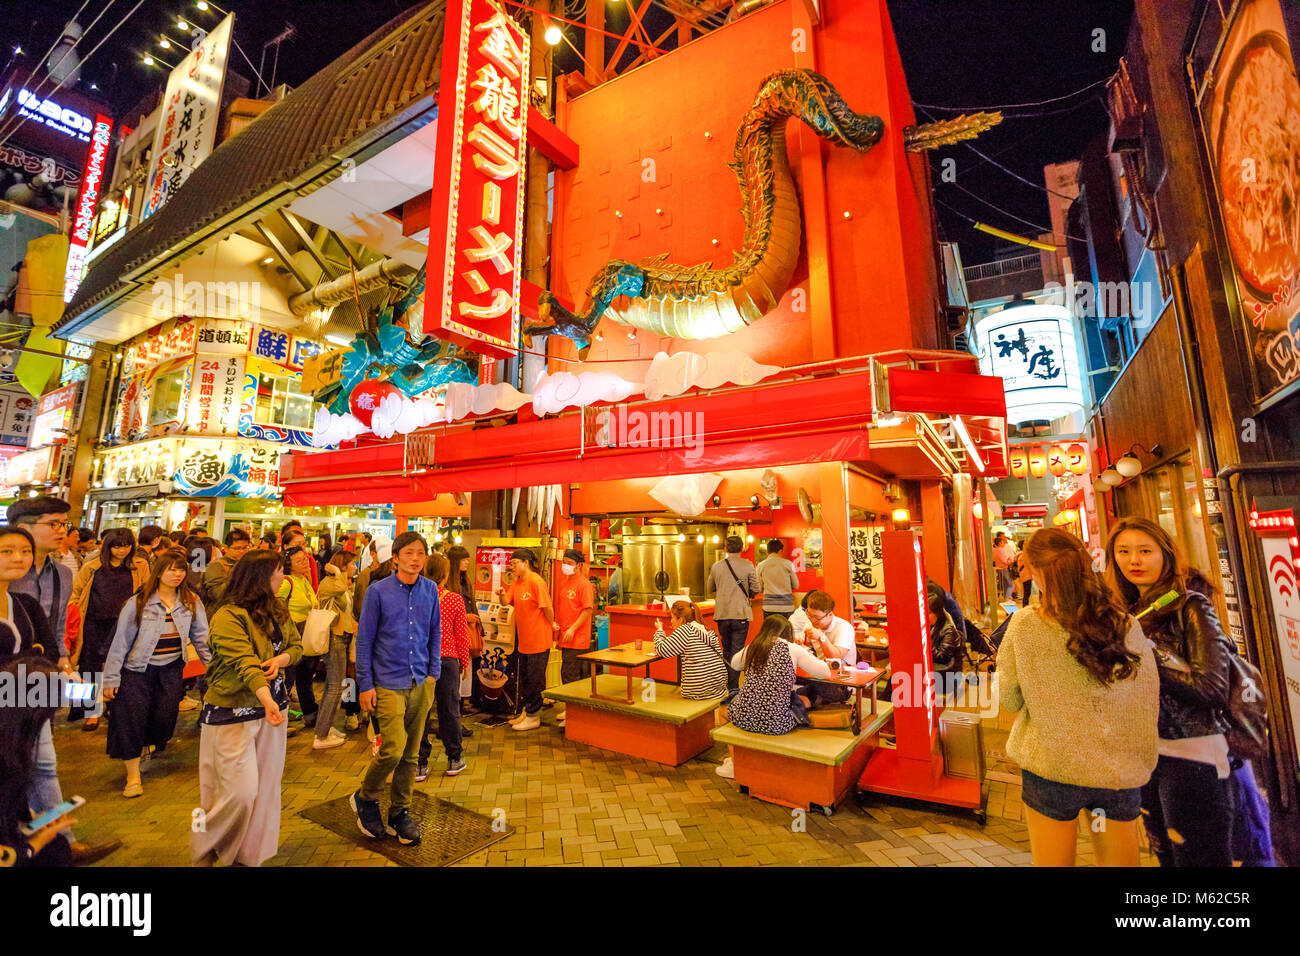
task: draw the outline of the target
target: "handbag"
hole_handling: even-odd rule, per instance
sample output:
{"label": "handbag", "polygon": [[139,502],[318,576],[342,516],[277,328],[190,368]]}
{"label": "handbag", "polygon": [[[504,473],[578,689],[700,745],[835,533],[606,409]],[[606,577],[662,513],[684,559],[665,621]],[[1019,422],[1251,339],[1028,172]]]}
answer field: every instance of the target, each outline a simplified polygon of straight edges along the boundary
{"label": "handbag", "polygon": [[308,616],[301,629],[301,636],[303,656],[318,656],[328,653],[330,641],[332,624],[338,612],[322,608],[314,608],[309,611]]}
{"label": "handbag", "polygon": [[1228,707],[1223,711],[1229,725],[1225,734],[1231,755],[1245,759],[1262,760],[1270,758],[1267,705],[1262,687],[1262,675],[1256,667],[1237,653],[1234,645],[1229,661],[1229,680]]}

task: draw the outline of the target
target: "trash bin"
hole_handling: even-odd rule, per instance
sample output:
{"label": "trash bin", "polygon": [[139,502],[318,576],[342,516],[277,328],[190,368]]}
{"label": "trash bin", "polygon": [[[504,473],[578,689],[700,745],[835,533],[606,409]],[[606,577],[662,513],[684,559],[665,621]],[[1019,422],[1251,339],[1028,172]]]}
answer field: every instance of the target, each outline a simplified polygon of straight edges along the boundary
{"label": "trash bin", "polygon": [[985,773],[981,717],[976,713],[961,712],[949,709],[940,714],[939,725],[945,772],[947,776],[983,781]]}

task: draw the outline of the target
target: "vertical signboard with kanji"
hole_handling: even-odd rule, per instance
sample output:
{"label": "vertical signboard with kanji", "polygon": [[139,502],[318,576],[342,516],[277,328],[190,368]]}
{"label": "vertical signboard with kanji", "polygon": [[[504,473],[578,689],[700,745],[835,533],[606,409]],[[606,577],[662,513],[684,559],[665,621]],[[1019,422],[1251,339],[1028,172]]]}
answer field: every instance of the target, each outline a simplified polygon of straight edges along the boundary
{"label": "vertical signboard with kanji", "polygon": [[187,430],[192,433],[214,435],[233,435],[237,434],[244,365],[244,356],[199,353],[196,361],[194,382],[191,388]]}
{"label": "vertical signboard with kanji", "polygon": [[854,595],[884,597],[884,572],[882,526],[852,526],[849,533],[851,590]]}
{"label": "vertical signboard with kanji", "polygon": [[69,249],[65,271],[64,303],[70,302],[80,283],[84,269],[86,253],[91,239],[97,204],[103,181],[113,126],[113,120],[101,114],[97,114],[91,138],[91,143],[74,212],[74,216],[69,236]]}
{"label": "vertical signboard with kanji", "polygon": [[141,218],[148,218],[169,199],[197,166],[212,152],[219,119],[219,106],[232,30],[233,17],[231,13],[192,50],[170,74],[162,102],[145,186],[146,192]]}
{"label": "vertical signboard with kanji", "polygon": [[448,5],[440,89],[455,92],[441,107],[433,189],[423,332],[489,355],[506,357],[514,354],[518,341],[527,121],[529,42],[526,32],[492,0],[451,0]]}

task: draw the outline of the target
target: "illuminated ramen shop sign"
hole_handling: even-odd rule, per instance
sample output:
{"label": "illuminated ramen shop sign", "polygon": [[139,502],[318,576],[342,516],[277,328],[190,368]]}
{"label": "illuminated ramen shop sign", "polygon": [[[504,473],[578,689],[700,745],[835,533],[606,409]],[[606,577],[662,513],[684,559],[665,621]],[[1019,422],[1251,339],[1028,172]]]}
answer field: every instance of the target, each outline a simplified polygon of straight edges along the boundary
{"label": "illuminated ramen shop sign", "polygon": [[462,0],[449,5],[441,90],[455,90],[454,101],[439,104],[437,160],[432,195],[430,246],[424,332],[490,355],[513,356],[518,339],[524,173],[526,149],[528,38],[519,25],[490,0]]}

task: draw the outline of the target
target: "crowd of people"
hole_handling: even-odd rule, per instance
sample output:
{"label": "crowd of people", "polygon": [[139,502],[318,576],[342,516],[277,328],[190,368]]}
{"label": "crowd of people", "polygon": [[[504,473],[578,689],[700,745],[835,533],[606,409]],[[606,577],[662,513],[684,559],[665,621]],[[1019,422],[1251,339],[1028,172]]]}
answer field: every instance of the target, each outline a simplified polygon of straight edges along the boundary
{"label": "crowd of people", "polygon": [[[465,548],[433,549],[414,531],[388,541],[355,532],[312,553],[297,521],[260,540],[237,528],[216,543],[202,528],[168,534],[158,527],[112,529],[88,541],[67,526],[68,503],[41,496],[14,502],[0,531],[0,669],[48,677],[81,674],[98,689],[93,699],[69,701],[68,719],[92,734],[107,721],[106,755],[122,762],[124,799],[143,795],[142,766],[171,743],[181,713],[198,711],[201,826],[191,836],[193,863],[258,866],[278,852],[283,768],[290,734],[311,728],[311,752],[339,747],[365,725],[371,733],[371,760],[349,802],[366,837],[420,843],[420,822],[411,814],[413,785],[428,778],[435,742],[441,743],[448,777],[466,771],[464,717],[478,693],[484,642]],[[1107,541],[1104,572],[1077,538],[1055,528],[1033,532],[1018,551],[1003,538],[994,545],[1001,588],[1023,583],[1025,605],[1006,620],[996,658],[1002,709],[1016,715],[1006,752],[1020,767],[1032,854],[1037,864],[1072,865],[1080,812],[1090,813],[1098,864],[1137,865],[1140,819],[1163,866],[1221,866],[1272,859],[1248,754],[1230,744],[1230,688],[1237,650],[1220,625],[1209,579],[1188,565],[1163,527],[1140,518],[1118,522]],[[809,724],[811,710],[842,707],[850,692],[842,676],[857,665],[856,629],[825,590],[812,590],[796,601],[799,579],[777,539],[757,566],[742,557],[743,541],[733,535],[708,575],[716,632],[688,597],[671,602],[656,653],[680,659],[682,697],[726,702],[728,719],[742,731],[779,736]],[[511,553],[512,582],[497,597],[514,609],[519,703],[511,728],[520,733],[539,729],[549,656],[559,646],[563,682],[583,679],[581,654],[590,648],[595,601],[581,550],[564,551],[552,595],[532,549]],[[59,702],[0,708],[0,844],[22,865],[85,865],[115,852],[119,843],[85,844],[75,838],[71,813],[28,833],[24,826],[63,801],[51,725]],[[935,670],[961,670],[970,626],[952,596],[931,581],[927,597]],[[746,640],[760,593],[762,620],[752,641]]]}

